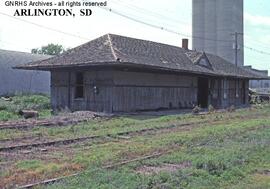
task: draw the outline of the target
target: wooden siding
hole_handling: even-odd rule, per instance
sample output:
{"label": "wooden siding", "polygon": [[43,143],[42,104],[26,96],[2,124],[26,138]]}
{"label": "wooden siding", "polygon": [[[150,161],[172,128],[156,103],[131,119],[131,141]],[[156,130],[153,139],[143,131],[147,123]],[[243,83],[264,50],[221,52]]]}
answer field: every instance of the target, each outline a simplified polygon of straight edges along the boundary
{"label": "wooden siding", "polygon": [[137,111],[144,110],[172,109],[185,108],[192,108],[196,103],[196,98],[197,98],[195,94],[197,93],[195,88],[190,88],[160,87],[115,87],[114,90],[113,107],[113,111],[116,112]]}
{"label": "wooden siding", "polygon": [[[84,72],[84,98],[82,99],[75,99],[75,87],[73,84],[71,91],[72,91],[71,104],[71,109],[74,110],[87,110],[98,111],[103,112],[103,111],[107,112],[111,112],[111,107],[112,107],[111,103],[112,91],[113,82],[112,77],[112,72],[108,71],[87,71],[89,72]],[[74,84],[75,82],[75,73],[73,73],[72,76],[71,83]],[[94,89],[95,85],[96,86],[98,90],[98,94],[95,94]]]}
{"label": "wooden siding", "polygon": [[211,79],[210,90],[211,97],[210,95],[210,104],[218,108],[224,108],[228,107],[232,105],[237,106],[247,105],[248,103],[248,82],[247,80],[237,79]]}
{"label": "wooden siding", "polygon": [[[68,108],[73,111],[82,110],[88,110],[104,112],[125,112],[149,110],[191,108],[197,105],[198,85],[198,76],[189,76],[178,74],[168,74],[146,73],[122,71],[84,71],[84,97],[80,99],[75,99],[76,79],[76,72],[67,72],[52,72],[51,77],[51,94],[52,98],[51,102],[54,110]],[[231,105],[240,105],[247,104],[248,100],[248,81],[244,80],[214,78],[216,79],[209,79],[209,97],[208,104],[212,104],[214,107],[221,108],[227,107]],[[94,87],[98,88],[98,93],[95,93]]]}
{"label": "wooden siding", "polygon": [[210,82],[209,87],[210,85],[209,94],[209,106],[210,104],[214,107],[217,108],[221,107],[222,90],[221,86],[222,80],[220,79],[211,79]]}
{"label": "wooden siding", "polygon": [[[111,102],[113,84],[111,72],[84,72],[84,98],[76,99],[75,96],[75,80],[76,72],[52,72],[52,77],[51,81],[52,81],[51,89],[52,93],[51,92],[52,99],[51,101],[53,109],[61,109],[68,108],[74,111],[81,110],[106,111],[110,112],[112,107]],[[97,94],[94,93],[94,86],[98,86],[99,93]],[[70,78],[68,77],[70,73]]]}
{"label": "wooden siding", "polygon": [[114,71],[113,73],[114,81],[115,85],[120,85],[141,86],[151,86],[174,87],[174,86],[186,88],[184,87],[197,87],[197,78],[195,77],[178,74],[166,74],[146,73],[132,72]]}
{"label": "wooden siding", "polygon": [[69,108],[68,105],[69,105],[68,100],[69,102],[68,95],[69,91],[68,82],[68,72],[52,72],[51,75],[51,104],[53,109],[62,109]]}
{"label": "wooden siding", "polygon": [[137,111],[146,110],[168,109],[185,108],[192,108],[196,104],[197,98],[197,81],[196,77],[177,75],[146,73],[126,72],[114,71],[114,81],[113,110],[115,112]]}

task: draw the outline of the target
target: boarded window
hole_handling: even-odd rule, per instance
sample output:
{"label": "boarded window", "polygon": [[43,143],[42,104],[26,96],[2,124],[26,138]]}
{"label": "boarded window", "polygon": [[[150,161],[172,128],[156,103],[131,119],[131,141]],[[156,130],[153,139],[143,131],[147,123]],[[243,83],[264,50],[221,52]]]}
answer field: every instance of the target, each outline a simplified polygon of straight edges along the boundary
{"label": "boarded window", "polygon": [[76,77],[75,90],[75,98],[84,98],[84,77],[83,73],[79,72],[80,73],[76,73]]}

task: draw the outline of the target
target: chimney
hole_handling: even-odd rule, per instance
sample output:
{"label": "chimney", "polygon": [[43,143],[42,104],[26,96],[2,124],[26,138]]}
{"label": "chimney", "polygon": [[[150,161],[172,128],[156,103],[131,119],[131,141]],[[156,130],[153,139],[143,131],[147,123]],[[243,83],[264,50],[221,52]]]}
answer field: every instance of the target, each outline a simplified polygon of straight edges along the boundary
{"label": "chimney", "polygon": [[182,39],[182,48],[186,50],[188,50],[188,39]]}

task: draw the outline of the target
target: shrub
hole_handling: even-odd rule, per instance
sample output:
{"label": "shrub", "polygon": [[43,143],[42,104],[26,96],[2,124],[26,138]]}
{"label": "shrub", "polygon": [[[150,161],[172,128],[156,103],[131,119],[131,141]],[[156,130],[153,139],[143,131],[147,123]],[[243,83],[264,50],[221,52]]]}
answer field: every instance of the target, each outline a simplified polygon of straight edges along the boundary
{"label": "shrub", "polygon": [[21,96],[17,96],[13,97],[13,104],[18,105],[26,109],[32,109],[36,110],[45,109],[49,109],[50,107],[50,101],[48,96],[42,95],[25,95]]}
{"label": "shrub", "polygon": [[12,119],[19,117],[17,116],[12,113],[5,111],[0,111],[0,121],[7,121],[11,119]]}
{"label": "shrub", "polygon": [[8,109],[8,107],[6,103],[2,101],[0,101],[0,111],[3,111]]}
{"label": "shrub", "polygon": [[24,110],[34,110],[39,112],[46,117],[50,115],[50,105],[50,99],[48,96],[44,95],[16,95],[18,96],[13,96],[11,100],[10,101],[6,101],[0,98],[0,121],[6,121],[19,118],[19,114],[18,116],[19,111]]}

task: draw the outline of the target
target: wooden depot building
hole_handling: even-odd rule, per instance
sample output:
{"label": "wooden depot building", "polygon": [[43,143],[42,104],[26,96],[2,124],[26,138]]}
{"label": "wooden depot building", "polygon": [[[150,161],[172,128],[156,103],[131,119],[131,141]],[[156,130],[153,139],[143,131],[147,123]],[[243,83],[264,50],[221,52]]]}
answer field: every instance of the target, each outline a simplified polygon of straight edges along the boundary
{"label": "wooden depot building", "polygon": [[250,79],[266,79],[258,75],[236,66],[217,56],[187,49],[187,41],[183,41],[184,48],[111,34],[108,34],[103,36],[68,51],[60,55],[44,60],[37,61],[15,67],[16,69],[42,70],[51,72],[51,102],[53,110],[67,108],[73,111],[82,110],[87,110],[105,112],[124,112],[141,111],[165,109],[178,109],[191,108],[197,105],[205,108],[211,105],[217,108],[224,108],[233,105],[237,106],[248,105],[248,88]]}

